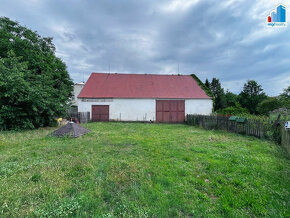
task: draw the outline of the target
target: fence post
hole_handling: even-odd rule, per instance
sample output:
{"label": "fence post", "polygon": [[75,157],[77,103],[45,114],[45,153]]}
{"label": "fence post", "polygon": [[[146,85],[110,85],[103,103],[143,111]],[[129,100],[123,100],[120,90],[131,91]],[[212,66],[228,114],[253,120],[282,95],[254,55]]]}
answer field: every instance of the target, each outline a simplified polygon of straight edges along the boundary
{"label": "fence post", "polygon": [[290,130],[285,128],[284,125],[284,123],[281,123],[280,127],[281,129],[281,145],[287,152],[289,156],[290,154]]}
{"label": "fence post", "polygon": [[216,120],[216,122],[215,129],[219,129],[219,119],[217,115]]}

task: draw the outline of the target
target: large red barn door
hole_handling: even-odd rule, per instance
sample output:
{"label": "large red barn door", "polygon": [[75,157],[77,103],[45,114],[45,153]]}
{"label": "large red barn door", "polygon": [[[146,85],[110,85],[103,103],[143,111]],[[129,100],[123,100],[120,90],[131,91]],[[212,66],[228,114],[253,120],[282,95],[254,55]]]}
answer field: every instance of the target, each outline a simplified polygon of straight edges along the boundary
{"label": "large red barn door", "polygon": [[92,121],[103,121],[101,122],[109,121],[109,105],[92,105]]}
{"label": "large red barn door", "polygon": [[183,100],[156,100],[156,120],[157,122],[174,123],[180,123],[184,122],[185,116],[185,101]]}

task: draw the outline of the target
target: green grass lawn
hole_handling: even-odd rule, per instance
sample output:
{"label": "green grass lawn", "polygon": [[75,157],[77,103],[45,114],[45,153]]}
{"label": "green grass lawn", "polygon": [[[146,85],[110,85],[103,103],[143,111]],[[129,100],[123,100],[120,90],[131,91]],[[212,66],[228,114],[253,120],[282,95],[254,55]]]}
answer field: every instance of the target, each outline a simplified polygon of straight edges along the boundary
{"label": "green grass lawn", "polygon": [[234,217],[255,216],[284,217],[289,216],[290,195],[290,166],[289,161],[280,147],[270,142],[219,131],[208,131],[191,126],[182,125],[129,123],[92,123],[85,125],[93,132],[79,138],[58,138],[46,137],[54,128],[49,128],[15,133],[5,132],[0,133],[0,217],[5,216],[49,216],[53,217],[57,216],[134,217],[171,217],[202,216],[209,217],[230,216]]}

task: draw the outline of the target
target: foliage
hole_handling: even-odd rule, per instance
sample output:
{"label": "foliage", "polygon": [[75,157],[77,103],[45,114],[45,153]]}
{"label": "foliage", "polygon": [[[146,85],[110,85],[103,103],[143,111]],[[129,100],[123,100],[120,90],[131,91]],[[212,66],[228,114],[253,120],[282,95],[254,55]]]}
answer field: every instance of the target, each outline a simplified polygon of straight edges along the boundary
{"label": "foliage", "polygon": [[228,90],[227,90],[225,94],[226,102],[226,106],[229,107],[235,107],[238,102],[238,97],[237,95],[233,93]]}
{"label": "foliage", "polygon": [[262,87],[257,82],[253,80],[250,80],[245,83],[242,91],[239,95],[239,103],[240,103],[242,107],[246,108],[249,112],[253,114],[257,114],[257,107],[260,102],[267,98],[267,97],[263,91]]}
{"label": "foliage", "polygon": [[269,112],[279,108],[282,106],[281,101],[279,101],[279,99],[274,97],[270,97],[266,99],[261,102],[257,105],[257,112],[262,115],[267,115],[265,116],[269,115]]}
{"label": "foliage", "polygon": [[242,108],[237,102],[235,105],[236,106],[231,106],[218,111],[218,114],[229,115],[238,115],[236,116],[241,115],[247,114],[249,113],[247,109],[246,108]]}
{"label": "foliage", "polygon": [[283,90],[285,91],[280,95],[281,97],[289,100],[290,98],[290,86],[289,86]]}
{"label": "foliage", "polygon": [[280,95],[277,97],[269,97],[258,104],[257,109],[258,112],[263,115],[269,115],[270,113],[270,118],[276,117],[276,120],[279,114],[280,114],[282,120],[288,120],[290,117],[290,92],[290,85],[288,88],[284,89],[284,92]]}
{"label": "foliage", "polygon": [[285,108],[287,107],[281,107],[283,108],[276,109],[270,112],[269,115],[269,119],[272,120],[277,120],[277,119],[280,115],[280,120],[282,120],[286,121],[290,120],[290,109]]}
{"label": "foliage", "polygon": [[191,75],[200,87],[205,91],[208,96],[213,97],[214,97],[210,89],[194,74],[191,74]]}
{"label": "foliage", "polygon": [[[187,115],[187,124],[191,125],[200,126],[206,129],[211,130],[215,129],[216,130],[223,130],[240,134],[254,136],[259,137],[273,141],[281,145],[282,136],[282,130],[281,125],[284,125],[283,122],[277,121],[279,120],[272,121],[267,118],[263,120],[261,116],[260,119],[254,119],[258,117],[256,115],[253,120],[253,118],[243,116],[246,114],[242,114],[234,121],[230,121],[230,118],[226,117],[222,117],[214,115],[210,116],[200,115]],[[287,149],[290,144],[286,142],[282,144],[283,147]]]}
{"label": "foliage", "polygon": [[226,100],[224,90],[221,86],[219,79],[213,78],[211,83],[210,84],[210,88],[212,93],[214,97],[215,104],[214,105],[214,111],[216,111],[220,109],[222,109],[226,107]]}
{"label": "foliage", "polygon": [[73,89],[73,84],[66,69],[66,65],[61,60],[55,56],[55,48],[52,42],[52,38],[45,38],[32,31],[5,17],[0,17],[0,66],[1,70],[0,75],[0,83],[1,87],[0,98],[0,129],[29,129],[55,124],[54,118],[58,116],[63,115],[66,111],[67,105]]}
{"label": "foliage", "polygon": [[288,108],[286,109],[290,109],[290,86],[287,87],[289,88],[285,88],[283,93],[278,97],[281,102],[282,106]]}
{"label": "foliage", "polygon": [[210,83],[208,79],[206,79],[205,83],[204,83],[207,88],[210,89]]}
{"label": "foliage", "polygon": [[253,114],[247,113],[244,113],[240,114],[236,114],[237,116],[247,118],[245,119],[250,119],[254,120],[267,122],[269,121],[269,117],[268,116],[260,115]]}
{"label": "foliage", "polygon": [[32,102],[37,97],[37,93],[29,84],[25,79],[24,75],[28,72],[26,63],[20,63],[20,58],[16,58],[13,52],[11,51],[8,58],[0,58],[0,106],[0,129],[17,129],[22,127],[27,129],[28,128],[34,128],[33,121],[30,120],[29,117],[35,115]]}
{"label": "foliage", "polygon": [[[75,139],[45,137],[56,128],[47,128],[30,131],[14,132],[0,132],[0,138],[6,138],[7,142],[4,146],[0,146],[0,217],[59,217],[63,216],[74,217],[203,217],[286,217],[289,213],[289,172],[290,168],[289,161],[280,147],[271,142],[220,131],[208,131],[188,125],[183,125],[128,123],[90,123],[86,125],[92,132],[85,136]],[[35,175],[39,175],[36,183],[30,179]]]}

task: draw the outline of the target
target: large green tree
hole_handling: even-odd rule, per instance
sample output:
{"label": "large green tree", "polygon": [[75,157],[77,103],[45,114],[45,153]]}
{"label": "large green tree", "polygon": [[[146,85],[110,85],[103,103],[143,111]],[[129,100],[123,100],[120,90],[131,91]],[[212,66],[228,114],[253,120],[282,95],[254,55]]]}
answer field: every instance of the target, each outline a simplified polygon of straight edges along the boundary
{"label": "large green tree", "polygon": [[249,112],[253,114],[257,114],[258,113],[257,109],[257,105],[268,97],[266,95],[263,91],[262,86],[257,83],[257,82],[253,80],[250,80],[245,83],[242,91],[239,95],[239,101],[242,107],[246,108]]}
{"label": "large green tree", "polygon": [[238,101],[238,97],[237,95],[233,93],[228,90],[227,90],[225,94],[226,102],[226,106],[229,107],[235,107],[237,105]]}
{"label": "large green tree", "polygon": [[208,79],[206,77],[206,80],[204,84],[206,87],[210,89],[210,83]]}
{"label": "large green tree", "polygon": [[226,107],[226,100],[224,90],[221,86],[219,79],[215,78],[213,78],[211,83],[210,84],[210,89],[214,97],[214,111],[216,111],[222,109]]}
{"label": "large green tree", "polygon": [[41,37],[38,33],[20,25],[16,22],[4,17],[0,17],[0,90],[0,129],[13,129],[34,128],[51,125],[55,122],[55,117],[60,116],[65,114],[67,107],[73,88],[73,84],[67,71],[65,63],[60,59],[55,56],[55,47],[52,42],[52,38]]}

